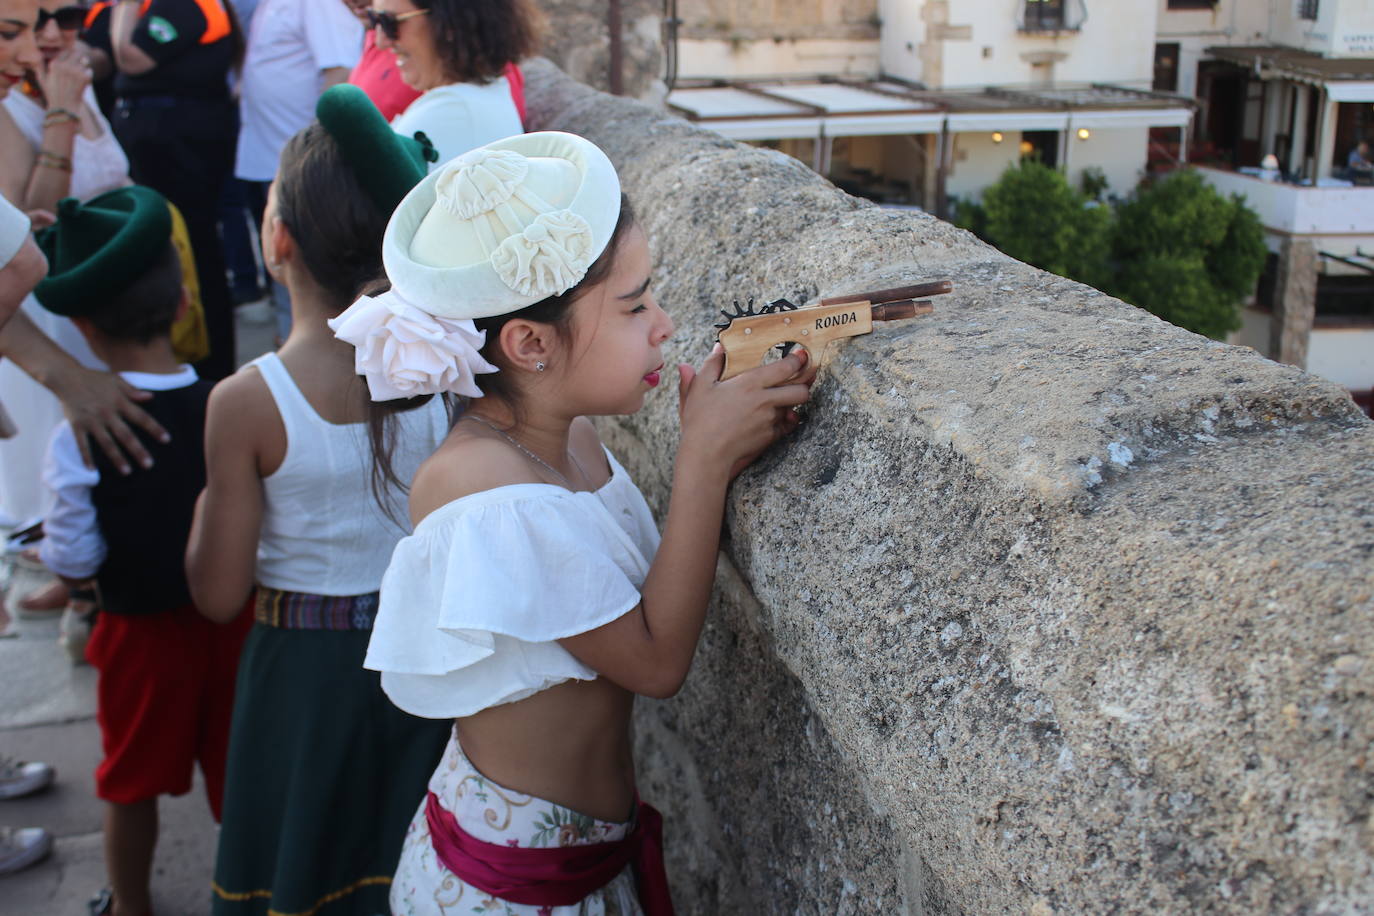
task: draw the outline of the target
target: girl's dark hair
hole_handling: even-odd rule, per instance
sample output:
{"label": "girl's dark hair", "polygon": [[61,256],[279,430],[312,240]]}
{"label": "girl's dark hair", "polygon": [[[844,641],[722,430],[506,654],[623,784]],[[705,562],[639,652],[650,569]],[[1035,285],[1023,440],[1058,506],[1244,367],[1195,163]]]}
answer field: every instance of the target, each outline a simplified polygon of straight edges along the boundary
{"label": "girl's dark hair", "polygon": [[362,291],[384,275],[381,259],[381,242],[390,214],[374,203],[330,134],[316,121],[296,134],[284,148],[276,181],[277,216],[287,226],[309,272],[328,295],[338,312],[348,307]]}
{"label": "girl's dark hair", "polygon": [[544,18],[529,0],[414,0],[416,7],[427,10],[436,50],[444,65],[446,75],[455,82],[485,84],[502,75],[507,64],[532,56],[538,49]]}
{"label": "girl's dark hair", "polygon": [[[479,354],[502,371],[478,376],[478,383],[485,397],[501,399],[518,412],[518,405],[499,341],[501,330],[509,320],[522,319],[551,325],[562,341],[570,338],[569,324],[572,306],[591,289],[606,280],[613,269],[617,252],[625,236],[635,224],[635,216],[628,199],[622,194],[618,221],[604,250],[588,269],[580,282],[561,294],[549,297],[517,311],[473,321],[478,330],[486,332],[485,342]],[[398,478],[392,465],[396,432],[394,421],[396,414],[413,408],[421,398],[370,403],[368,423],[373,456],[373,488],[376,493],[388,485],[408,490],[407,483]],[[450,422],[457,422],[470,399],[456,398],[449,402]]]}
{"label": "girl's dark hair", "polygon": [[[333,137],[316,121],[296,134],[284,147],[276,180],[276,214],[288,228],[308,271],[328,296],[336,311],[342,312],[362,294],[379,292],[387,287],[381,256],[382,241],[390,213],[377,205],[359,181],[352,165],[346,161]],[[428,403],[430,395],[397,402],[377,423],[369,406],[369,437],[374,445],[370,481],[373,497],[386,515],[394,520],[397,507],[387,488],[392,484],[406,492],[408,481],[398,481],[388,459],[399,427],[398,415]],[[386,443],[386,451],[378,450],[378,442]]]}

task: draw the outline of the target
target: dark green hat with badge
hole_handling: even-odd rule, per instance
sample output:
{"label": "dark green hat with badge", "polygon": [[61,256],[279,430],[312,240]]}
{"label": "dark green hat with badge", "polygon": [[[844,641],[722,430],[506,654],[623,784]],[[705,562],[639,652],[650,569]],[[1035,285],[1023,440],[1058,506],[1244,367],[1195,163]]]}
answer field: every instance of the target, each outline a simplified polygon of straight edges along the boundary
{"label": "dark green hat with badge", "polygon": [[426,176],[429,162],[437,161],[437,151],[421,131],[407,138],[393,131],[374,104],[362,90],[350,83],[332,86],[320,96],[316,108],[317,119],[334,140],[366,193],[385,213],[391,213],[410,190]]}
{"label": "dark green hat with badge", "polygon": [[104,193],[83,204],[77,198],[66,198],[58,203],[56,223],[37,234],[37,242],[49,261],[49,274],[33,291],[37,299],[49,311],[68,317],[86,317],[101,310],[102,305],[140,280],[165,254],[171,239],[172,223],[166,198],[149,188],[135,185]]}

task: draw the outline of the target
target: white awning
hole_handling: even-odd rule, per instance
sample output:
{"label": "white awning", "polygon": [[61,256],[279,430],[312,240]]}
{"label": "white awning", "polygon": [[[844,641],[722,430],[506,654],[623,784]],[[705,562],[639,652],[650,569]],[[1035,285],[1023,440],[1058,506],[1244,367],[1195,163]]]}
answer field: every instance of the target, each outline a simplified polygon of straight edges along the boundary
{"label": "white awning", "polygon": [[736,140],[766,140],[821,137],[891,135],[940,133],[945,115],[939,108],[915,100],[844,84],[812,83],[785,84],[760,86],[757,92],[735,87],[678,88],[668,95],[668,106],[689,114],[693,121]]}
{"label": "white awning", "polygon": [[947,121],[948,129],[952,132],[1012,130],[1065,130],[1068,124],[1068,112],[1064,111],[1047,112],[1043,111],[1000,111],[998,112],[981,112],[949,113]]}
{"label": "white awning", "polygon": [[1374,81],[1330,81],[1324,84],[1328,95],[1331,100],[1339,102],[1356,102],[1363,103],[1374,102]]}
{"label": "white awning", "polygon": [[708,128],[730,139],[742,141],[818,138],[821,134],[822,119],[815,117],[794,118],[741,118],[714,120],[706,119],[697,122],[700,126]]}
{"label": "white awning", "polygon": [[1186,107],[1145,107],[947,111],[922,99],[903,96],[893,91],[878,91],[845,83],[800,83],[760,84],[752,88],[732,86],[691,87],[676,89],[668,95],[667,104],[698,124],[734,140],[753,141],[831,137],[937,134],[946,129],[955,132],[1047,130],[1060,131],[1076,128],[1186,127],[1192,114]]}
{"label": "white awning", "polygon": [[945,116],[943,112],[934,111],[927,113],[897,114],[886,115],[864,114],[825,117],[823,125],[825,134],[832,137],[917,134],[937,134],[941,132]]}
{"label": "white awning", "polygon": [[764,117],[793,115],[802,116],[812,116],[819,114],[814,107],[734,87],[704,87],[674,90],[666,99],[669,106],[689,113],[697,119]]}
{"label": "white awning", "polygon": [[1078,110],[1071,113],[1071,127],[1108,128],[1147,127],[1187,127],[1191,118],[1191,110],[1186,108],[1163,109]]}
{"label": "white awning", "polygon": [[914,100],[843,84],[815,83],[767,85],[767,92],[771,95],[823,109],[830,113],[888,111],[901,111],[924,107]]}

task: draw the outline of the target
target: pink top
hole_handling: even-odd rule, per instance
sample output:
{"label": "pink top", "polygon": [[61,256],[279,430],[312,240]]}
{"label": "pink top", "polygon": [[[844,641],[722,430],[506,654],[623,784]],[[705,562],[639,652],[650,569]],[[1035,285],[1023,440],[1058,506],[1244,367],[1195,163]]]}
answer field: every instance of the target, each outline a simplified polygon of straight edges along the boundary
{"label": "pink top", "polygon": [[[349,76],[349,82],[361,88],[375,104],[385,119],[389,122],[405,110],[421,93],[406,84],[401,77],[392,53],[375,45],[375,31],[369,30],[366,35],[361,57]],[[523,124],[526,114],[522,73],[514,63],[507,63],[505,72],[515,107]]]}

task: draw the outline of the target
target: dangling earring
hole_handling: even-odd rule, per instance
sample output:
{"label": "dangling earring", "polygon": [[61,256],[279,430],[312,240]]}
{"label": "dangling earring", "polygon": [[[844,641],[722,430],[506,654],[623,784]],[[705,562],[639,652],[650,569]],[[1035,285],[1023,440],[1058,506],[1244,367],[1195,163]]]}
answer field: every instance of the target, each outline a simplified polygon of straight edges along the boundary
{"label": "dangling earring", "polygon": [[546,367],[545,363],[541,361],[537,361],[535,365],[535,370],[538,372],[544,372]]}

